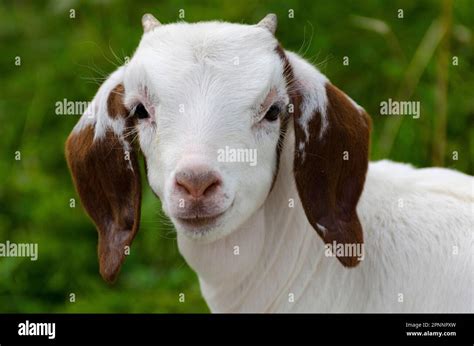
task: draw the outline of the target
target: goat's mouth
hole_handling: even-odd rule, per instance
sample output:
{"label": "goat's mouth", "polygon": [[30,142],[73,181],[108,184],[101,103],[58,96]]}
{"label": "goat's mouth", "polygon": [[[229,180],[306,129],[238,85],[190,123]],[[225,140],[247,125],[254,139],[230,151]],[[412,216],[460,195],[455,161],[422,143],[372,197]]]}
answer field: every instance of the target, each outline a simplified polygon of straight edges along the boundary
{"label": "goat's mouth", "polygon": [[191,207],[186,210],[180,210],[171,217],[177,231],[189,238],[197,240],[210,240],[219,235],[219,232],[215,232],[224,226],[229,216],[235,201],[233,199],[232,202],[225,206],[223,205],[211,207],[204,207],[197,205]]}
{"label": "goat's mouth", "polygon": [[199,216],[181,217],[175,219],[188,230],[194,231],[198,231],[203,228],[207,228],[216,224],[220,218],[224,213],[220,213],[213,216],[202,216],[204,217]]}
{"label": "goat's mouth", "polygon": [[185,235],[193,239],[206,238],[207,234],[212,232],[215,229],[221,225],[225,214],[226,214],[227,210],[223,210],[225,211],[212,215],[184,215],[179,217],[175,217],[174,220],[176,224],[175,226],[183,231]]}

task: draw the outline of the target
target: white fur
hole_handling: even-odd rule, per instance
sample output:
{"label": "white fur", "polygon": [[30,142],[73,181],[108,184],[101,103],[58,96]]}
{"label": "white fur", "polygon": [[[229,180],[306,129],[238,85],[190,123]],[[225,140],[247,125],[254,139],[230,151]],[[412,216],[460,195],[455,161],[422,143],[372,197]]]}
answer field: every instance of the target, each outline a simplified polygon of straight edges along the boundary
{"label": "white fur", "polygon": [[[364,230],[365,258],[356,268],[344,268],[335,258],[325,256],[323,243],[306,219],[295,186],[292,171],[292,143],[295,137],[291,134],[287,139],[275,188],[267,199],[262,209],[258,210],[244,226],[225,238],[206,245],[194,244],[177,233],[181,253],[200,277],[202,293],[213,312],[465,312],[474,310],[473,205],[473,177],[445,169],[415,169],[408,165],[385,161],[370,164],[366,183],[357,210]],[[290,198],[297,200],[294,208],[287,207]],[[240,255],[235,257],[233,251],[235,245],[239,245]],[[399,294],[403,294],[403,302],[399,302]],[[454,247],[458,247],[458,254],[454,254]],[[289,302],[291,293],[295,302]]]}
{"label": "white fur", "polygon": [[[124,67],[119,67],[116,71],[111,74],[101,86],[91,102],[88,106],[85,112],[75,126],[73,130],[74,133],[78,133],[88,126],[94,126],[94,141],[103,138],[108,130],[113,131],[118,137],[121,143],[125,155],[132,150],[128,142],[124,140],[125,121],[121,116],[113,118],[107,115],[108,111],[107,106],[107,100],[111,92],[118,84],[123,83]],[[128,168],[133,171],[133,167],[130,161],[127,161]]]}
{"label": "white fur", "polygon": [[[263,125],[257,122],[260,105],[273,88],[282,103],[288,103],[283,72],[283,63],[275,51],[277,41],[266,28],[215,22],[193,24],[181,23],[160,26],[144,35],[136,52],[126,68],[124,79],[126,94],[125,103],[130,107],[141,90],[146,89],[155,109],[154,116],[156,127],[152,127],[145,123],[140,125],[140,145],[147,160],[149,184],[161,199],[163,209],[176,225],[179,232],[185,233],[197,240],[204,242],[212,241],[228,234],[250,217],[252,213],[262,205],[269,190],[275,167],[275,149],[279,133],[277,124]],[[222,206],[223,212],[232,204],[216,227],[192,234],[179,225],[176,218],[180,198],[173,192],[174,176],[178,169],[191,161],[207,165],[220,173],[224,182],[224,192],[227,197]],[[258,149],[258,164],[251,168],[248,163],[223,163],[217,161],[217,151],[227,146],[233,148]]]}
{"label": "white fur", "polygon": [[114,88],[119,84],[123,82],[123,78],[125,67],[119,67],[116,71],[111,74],[101,86],[86,110],[74,128],[74,132],[78,133],[87,126],[91,125],[95,125],[95,139],[100,138],[105,135],[107,129],[112,129],[117,134],[122,134],[125,125],[122,118],[115,119],[115,120],[107,116],[107,99]]}
{"label": "white fur", "polygon": [[[199,277],[202,293],[213,312],[425,312],[474,311],[473,177],[445,169],[415,169],[411,166],[385,161],[370,164],[365,187],[357,208],[364,232],[365,258],[356,268],[347,269],[335,258],[325,256],[323,242],[306,219],[294,182],[292,170],[295,138],[291,121],[287,132],[278,175],[273,190],[269,193],[276,165],[275,147],[279,136],[278,126],[255,120],[259,106],[272,88],[276,89],[282,103],[288,103],[281,60],[274,50],[278,41],[263,27],[211,22],[210,23],[161,25],[145,33],[134,56],[128,65],[114,73],[98,92],[99,108],[103,106],[105,96],[120,80],[125,86],[125,103],[129,108],[141,101],[149,108],[151,119],[139,123],[139,142],[147,162],[149,184],[161,199],[164,210],[176,225],[180,251]],[[190,161],[206,163],[222,175],[226,199],[220,224],[195,237],[184,231],[172,214],[177,205],[171,188],[177,167]],[[329,124],[326,116],[327,98],[325,90],[326,77],[294,53],[286,52],[305,98],[302,108],[301,123],[309,140],[308,124],[316,108],[322,116],[321,137]],[[233,164],[216,162],[217,150],[225,147],[258,148],[258,163],[254,168],[245,163]],[[96,119],[96,137],[101,135],[108,126],[120,132],[120,126],[107,120]],[[83,118],[75,130],[82,128],[87,122]]]}
{"label": "white fur", "polygon": [[309,123],[316,111],[321,115],[321,129],[319,134],[319,138],[322,138],[327,128],[328,124],[326,111],[328,102],[327,98],[325,85],[329,80],[318,70],[296,54],[292,52],[286,51],[286,54],[292,66],[295,77],[298,81],[298,85],[297,86],[306,96],[301,107],[301,111],[300,124],[305,132],[306,140],[309,140]]}

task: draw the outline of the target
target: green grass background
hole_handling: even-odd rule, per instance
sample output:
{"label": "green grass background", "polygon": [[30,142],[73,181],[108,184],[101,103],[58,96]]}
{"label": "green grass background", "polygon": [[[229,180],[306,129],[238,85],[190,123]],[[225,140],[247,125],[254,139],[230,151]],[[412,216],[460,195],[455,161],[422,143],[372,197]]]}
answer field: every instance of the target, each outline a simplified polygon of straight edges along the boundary
{"label": "green grass background", "polygon": [[[64,159],[63,148],[66,137],[79,117],[55,114],[55,103],[64,99],[81,101],[91,100],[102,77],[113,71],[123,57],[132,55],[142,35],[140,19],[145,12],[153,13],[162,23],[178,21],[179,9],[185,10],[185,20],[189,22],[214,19],[254,24],[267,13],[274,12],[279,16],[278,37],[285,48],[300,52],[318,66],[333,82],[366,108],[373,118],[372,159],[388,158],[411,163],[417,166],[442,165],[472,174],[474,151],[473,4],[471,0],[441,1],[422,0],[380,1],[194,1],[1,1],[0,6],[1,72],[0,95],[0,242],[38,242],[40,258],[35,262],[20,258],[0,258],[0,312],[204,312],[209,311],[200,295],[197,278],[178,253],[174,232],[160,212],[160,205],[145,184],[141,228],[116,284],[108,287],[99,277],[96,253],[96,232],[78,202],[76,208],[69,208],[69,200],[76,197]],[[398,97],[421,102],[421,119],[384,117],[379,114],[380,101]],[[434,35],[427,35],[431,27],[433,32],[447,30],[439,43]],[[458,56],[459,66],[452,66],[452,56]],[[342,64],[344,55],[350,58],[349,67]],[[185,303],[178,302],[179,293],[185,293]],[[21,161],[15,161],[15,151],[21,151]],[[69,18],[70,9],[75,9],[76,19]],[[14,65],[16,56],[21,57],[21,66]],[[405,18],[398,18],[398,9],[403,9]],[[71,293],[75,294],[75,302],[68,301]],[[288,18],[289,10],[294,10],[294,18]],[[458,152],[458,160],[453,160],[453,151]]]}

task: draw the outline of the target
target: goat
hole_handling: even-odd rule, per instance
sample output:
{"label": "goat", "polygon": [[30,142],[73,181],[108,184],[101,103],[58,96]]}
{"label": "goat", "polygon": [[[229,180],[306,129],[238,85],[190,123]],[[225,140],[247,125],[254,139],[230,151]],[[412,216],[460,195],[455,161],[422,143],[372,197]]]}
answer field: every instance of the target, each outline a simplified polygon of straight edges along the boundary
{"label": "goat", "polygon": [[[108,282],[115,281],[129,246],[139,229],[141,192],[138,152],[143,152],[149,184],[176,228],[179,249],[189,265],[197,272],[203,296],[213,312],[425,312],[474,311],[473,177],[444,168],[416,169],[409,165],[386,161],[369,163],[370,118],[364,110],[303,58],[282,48],[275,37],[277,17],[271,13],[255,26],[220,22],[180,23],[163,25],[149,13],[142,20],[144,31],[140,44],[129,62],[112,73],[99,89],[88,109],[76,125],[66,142],[66,156],[73,180],[84,207],[96,225],[99,237],[98,252],[101,276]],[[131,132],[138,135],[138,143],[132,141]]]}

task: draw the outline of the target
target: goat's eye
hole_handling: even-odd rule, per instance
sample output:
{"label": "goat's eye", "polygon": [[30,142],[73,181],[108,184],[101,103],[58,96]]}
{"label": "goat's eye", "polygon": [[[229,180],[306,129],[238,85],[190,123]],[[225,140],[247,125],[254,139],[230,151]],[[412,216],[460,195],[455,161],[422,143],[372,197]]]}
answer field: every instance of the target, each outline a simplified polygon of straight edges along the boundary
{"label": "goat's eye", "polygon": [[272,122],[277,120],[281,112],[281,108],[278,105],[274,104],[268,110],[264,117],[265,120]]}
{"label": "goat's eye", "polygon": [[144,105],[140,103],[135,108],[133,112],[133,115],[137,117],[139,119],[144,119],[149,118],[149,114]]}

